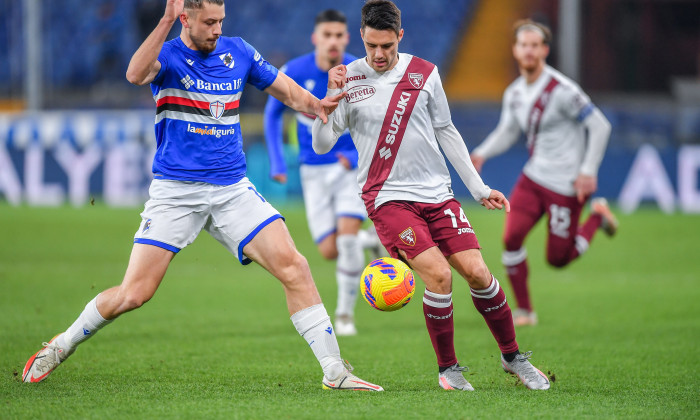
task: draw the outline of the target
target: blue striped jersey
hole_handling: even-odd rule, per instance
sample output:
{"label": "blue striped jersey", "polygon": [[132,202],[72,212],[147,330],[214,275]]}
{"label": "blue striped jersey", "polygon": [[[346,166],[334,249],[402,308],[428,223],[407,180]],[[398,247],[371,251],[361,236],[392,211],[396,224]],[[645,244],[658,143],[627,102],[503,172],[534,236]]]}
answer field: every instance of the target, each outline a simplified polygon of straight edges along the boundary
{"label": "blue striped jersey", "polygon": [[189,49],[179,37],[165,43],[158,58],[162,68],[150,85],[156,105],[155,132],[157,148],[153,163],[154,178],[188,181],[196,181],[222,185],[234,184],[245,176],[246,165],[239,119],[239,103],[245,84],[249,83],[262,91],[273,83],[278,73],[277,69],[262,58],[252,46],[240,38],[221,36],[213,52],[207,54]]}
{"label": "blue striped jersey", "polygon": [[[357,151],[349,134],[342,135],[337,143],[329,153],[322,155],[316,154],[312,147],[311,127],[316,116],[297,112],[297,132],[299,143],[299,161],[304,164],[325,164],[338,162],[337,153],[342,153],[351,163],[355,168],[358,158]],[[264,120],[266,141],[271,165],[271,175],[286,173],[286,167],[282,150],[282,116],[286,106],[274,97],[269,97],[265,110]],[[326,96],[328,81],[328,74],[317,67],[315,59],[315,51],[291,60],[280,69],[284,73],[319,99]],[[346,53],[343,59],[343,64],[348,64],[357,58]]]}

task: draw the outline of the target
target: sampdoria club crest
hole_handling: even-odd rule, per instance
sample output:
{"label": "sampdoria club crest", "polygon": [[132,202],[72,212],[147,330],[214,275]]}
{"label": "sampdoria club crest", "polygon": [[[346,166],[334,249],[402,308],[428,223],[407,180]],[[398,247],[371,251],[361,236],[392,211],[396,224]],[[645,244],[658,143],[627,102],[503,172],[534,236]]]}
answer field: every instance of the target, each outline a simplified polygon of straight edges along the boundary
{"label": "sampdoria club crest", "polygon": [[225,108],[225,104],[223,102],[216,100],[218,101],[211,102],[209,105],[209,109],[212,116],[216,119],[220,119],[224,112]]}

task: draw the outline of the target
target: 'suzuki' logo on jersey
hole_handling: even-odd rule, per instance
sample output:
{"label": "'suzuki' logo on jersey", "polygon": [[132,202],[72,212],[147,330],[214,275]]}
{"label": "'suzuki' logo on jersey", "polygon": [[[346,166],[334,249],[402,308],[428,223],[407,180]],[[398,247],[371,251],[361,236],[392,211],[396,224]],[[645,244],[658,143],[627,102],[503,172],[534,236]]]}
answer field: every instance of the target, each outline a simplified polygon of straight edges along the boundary
{"label": "'suzuki' logo on jersey", "polygon": [[397,134],[400,125],[411,95],[408,91],[403,91],[398,102],[397,101],[397,106],[392,117],[388,133],[385,138],[385,142],[390,145],[394,143],[396,134]]}
{"label": "'suzuki' logo on jersey", "polygon": [[367,99],[371,97],[376,93],[376,89],[374,87],[367,85],[361,85],[352,88],[347,91],[347,95],[345,98],[347,102],[352,103],[358,102]]}
{"label": "'suzuki' logo on jersey", "polygon": [[421,89],[424,79],[423,74],[419,73],[409,73],[408,76],[410,83],[417,89]]}

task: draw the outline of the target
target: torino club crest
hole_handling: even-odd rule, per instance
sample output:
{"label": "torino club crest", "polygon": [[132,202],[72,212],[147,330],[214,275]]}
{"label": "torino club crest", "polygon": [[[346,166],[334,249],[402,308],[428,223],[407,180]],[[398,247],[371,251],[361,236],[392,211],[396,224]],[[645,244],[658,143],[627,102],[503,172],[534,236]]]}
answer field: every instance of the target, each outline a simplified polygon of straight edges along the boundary
{"label": "torino club crest", "polygon": [[409,227],[399,234],[400,239],[407,245],[411,246],[415,246],[416,242],[416,238],[413,229]]}
{"label": "torino club crest", "polygon": [[419,73],[409,73],[408,76],[409,80],[413,86],[417,89],[421,89],[423,85],[424,79],[423,74]]}

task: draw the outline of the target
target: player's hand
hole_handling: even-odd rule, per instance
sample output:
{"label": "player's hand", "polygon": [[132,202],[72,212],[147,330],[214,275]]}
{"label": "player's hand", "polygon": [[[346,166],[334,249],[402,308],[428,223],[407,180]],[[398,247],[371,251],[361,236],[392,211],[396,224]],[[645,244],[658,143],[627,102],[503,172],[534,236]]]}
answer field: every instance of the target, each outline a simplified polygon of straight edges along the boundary
{"label": "player's hand", "polygon": [[492,189],[489,197],[481,200],[481,204],[485,207],[490,210],[499,209],[504,209],[508,214],[510,211],[510,204],[506,197],[498,190]]}
{"label": "player's hand", "polygon": [[347,94],[347,92],[342,92],[337,95],[324,98],[320,102],[320,109],[315,113],[322,121],[325,125],[328,121],[328,115],[332,113],[337,107],[339,103]]}
{"label": "player's hand", "polygon": [[482,157],[477,155],[471,154],[470,157],[472,163],[478,173],[481,173],[482,168],[485,161],[486,160]]}
{"label": "player's hand", "polygon": [[339,152],[335,154],[340,164],[347,170],[351,170],[352,169],[352,165],[348,158],[343,154]]}
{"label": "player's hand", "polygon": [[164,18],[174,22],[179,19],[179,16],[183,13],[184,9],[184,0],[167,0],[166,6],[164,14]]}
{"label": "player's hand", "polygon": [[343,88],[345,85],[347,69],[345,65],[341,64],[330,69],[328,73],[328,89],[334,89]]}
{"label": "player's hand", "polygon": [[574,188],[576,192],[579,203],[584,203],[597,189],[597,177],[588,175],[580,174],[577,178],[574,183]]}
{"label": "player's hand", "polygon": [[272,176],[272,178],[273,180],[281,184],[286,184],[287,182],[287,175],[285,174],[276,174]]}

